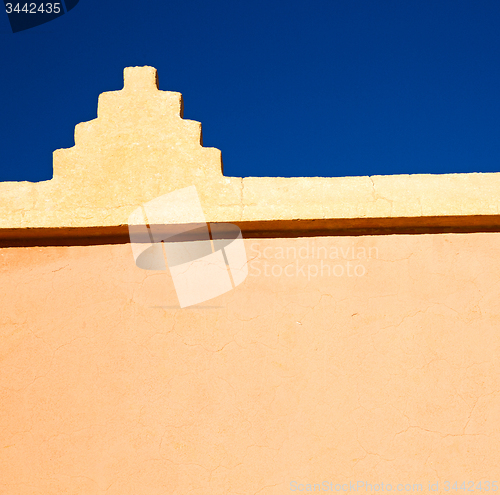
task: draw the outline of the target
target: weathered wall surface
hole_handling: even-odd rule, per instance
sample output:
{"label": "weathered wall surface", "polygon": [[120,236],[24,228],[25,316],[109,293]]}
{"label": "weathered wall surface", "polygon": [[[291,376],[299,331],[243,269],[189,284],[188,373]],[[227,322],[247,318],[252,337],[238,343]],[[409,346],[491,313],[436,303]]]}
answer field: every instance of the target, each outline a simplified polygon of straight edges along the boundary
{"label": "weathered wall surface", "polygon": [[500,234],[473,234],[343,237],[245,240],[250,269],[246,281],[236,289],[206,303],[180,310],[169,272],[148,272],[135,267],[130,245],[1,249],[0,253],[1,315],[0,378],[0,493],[11,494],[207,495],[234,494],[281,494],[298,491],[299,483],[422,483],[425,493],[429,482],[439,482],[439,493],[444,493],[445,481],[484,481],[498,481],[500,452],[500,345],[499,324]]}
{"label": "weathered wall surface", "polygon": [[[145,202],[179,188],[196,185],[209,222],[256,222],[279,220],[319,220],[330,219],[341,225],[360,219],[374,219],[373,225],[380,225],[379,219],[413,219],[431,225],[434,217],[440,217],[443,225],[466,223],[472,225],[488,223],[500,227],[500,174],[496,173],[319,178],[225,177],[222,173],[222,161],[220,149],[202,147],[201,123],[182,119],[182,97],[180,93],[159,90],[156,70],[151,67],[131,67],[124,70],[124,89],[100,94],[96,119],[78,124],[75,130],[75,147],[54,151],[54,179],[40,183],[18,182],[0,182],[0,237],[9,229],[107,227],[126,225],[131,212]],[[452,218],[461,216],[461,222]]]}
{"label": "weathered wall surface", "polygon": [[[240,178],[223,176],[220,150],[201,146],[201,124],[182,119],[182,95],[158,90],[155,69],[126,68],[124,89],[100,95],[97,119],[76,126],[74,147],[54,152],[54,179],[41,183],[0,183],[0,495],[170,495],[277,494],[307,491],[412,491],[446,493],[459,488],[481,494],[500,485],[500,308],[498,293],[500,286],[500,174],[322,178]],[[201,208],[210,226],[232,221],[242,228],[249,270],[244,282],[219,297],[180,310],[171,272],[150,272],[137,268],[128,239],[128,215],[147,202],[178,189],[195,185]],[[182,223],[186,212],[177,207],[165,212],[159,223]],[[445,232],[471,232],[415,235],[357,235],[366,233],[433,232],[436,227]]]}

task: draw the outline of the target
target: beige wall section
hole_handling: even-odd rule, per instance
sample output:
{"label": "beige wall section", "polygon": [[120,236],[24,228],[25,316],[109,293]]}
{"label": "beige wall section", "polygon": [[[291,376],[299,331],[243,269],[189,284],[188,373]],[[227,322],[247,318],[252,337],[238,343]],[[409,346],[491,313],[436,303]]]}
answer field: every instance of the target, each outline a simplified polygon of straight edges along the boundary
{"label": "beige wall section", "polygon": [[139,205],[162,194],[184,186],[196,185],[201,199],[206,204],[211,204],[211,196],[217,198],[219,215],[227,215],[241,200],[241,179],[222,177],[220,151],[214,148],[204,148],[201,144],[201,123],[181,119],[182,99],[181,94],[157,90],[156,70],[150,67],[125,69],[124,90],[104,93],[99,96],[98,118],[75,127],[75,147],[54,151],[54,179],[39,183],[0,183],[0,194],[3,200],[0,215],[0,228],[113,226],[127,224],[129,214]]}
{"label": "beige wall section", "polygon": [[116,243],[59,247],[8,247],[0,250],[0,495],[274,495],[298,492],[309,483],[355,484],[361,494],[382,485],[417,484],[411,491],[429,492],[428,484],[440,484],[434,493],[450,493],[445,482],[475,482],[475,493],[491,492],[500,479],[500,303],[500,233],[287,238],[300,225],[328,227],[327,219],[360,225],[371,218],[378,227],[466,224],[499,229],[499,174],[322,178],[235,178],[222,176],[220,150],[200,146],[200,123],[183,120],[181,94],[158,90],[155,68],[125,68],[125,89],[100,95],[97,119],[76,126],[75,147],[54,152],[54,179],[41,183],[0,183],[0,237],[27,246],[32,231],[49,236],[59,228],[64,244],[71,229],[125,235],[129,214],[142,203],[184,186],[196,186],[208,222],[252,222],[255,236],[270,222],[276,239],[245,239],[249,273],[245,281],[230,292],[199,305],[180,309],[169,272],[146,272],[135,265],[130,244]]}
{"label": "beige wall section", "polygon": [[208,221],[247,222],[268,220],[394,218],[424,219],[434,217],[485,217],[478,222],[499,225],[500,173],[479,174],[415,175],[328,178],[239,178],[222,176],[221,152],[214,148],[204,148],[200,143],[201,123],[181,119],[182,98],[179,93],[158,90],[156,69],[149,67],[133,67],[124,69],[124,90],[102,93],[99,98],[98,118],[75,126],[75,147],[54,151],[54,179],[42,183],[0,182],[0,229],[85,227],[126,225],[130,213],[138,206],[158,196],[187,185],[196,185]]}
{"label": "beige wall section", "polygon": [[[145,272],[134,265],[130,245],[1,249],[0,254],[1,315],[0,376],[0,493],[7,495],[212,495],[238,494],[280,495],[294,492],[291,483],[392,483],[421,483],[426,494],[429,482],[440,484],[437,493],[466,493],[445,489],[445,482],[500,481],[500,341],[499,326],[500,234],[476,234],[340,237],[244,240],[251,267],[246,281],[236,289],[199,306],[180,310],[169,274]],[[332,271],[308,277],[322,262]],[[281,260],[281,248],[296,248]],[[317,248],[326,246],[329,259]],[[289,265],[288,276],[278,274]]]}

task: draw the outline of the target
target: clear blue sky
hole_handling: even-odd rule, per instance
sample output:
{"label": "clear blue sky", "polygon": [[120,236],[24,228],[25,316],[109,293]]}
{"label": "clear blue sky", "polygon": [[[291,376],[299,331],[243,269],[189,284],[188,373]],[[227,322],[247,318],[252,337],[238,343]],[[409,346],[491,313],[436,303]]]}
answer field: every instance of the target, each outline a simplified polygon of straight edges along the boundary
{"label": "clear blue sky", "polygon": [[12,34],[6,13],[0,12],[0,133],[1,147],[0,180],[46,180],[52,178],[52,150],[73,146],[74,125],[96,118],[98,94],[122,88],[124,66],[150,65],[158,68],[160,89],[183,93],[186,117],[203,123],[204,145],[221,148],[226,176],[346,176],[421,173],[500,172],[500,1],[418,0],[236,1],[113,1],[81,0],[72,11],[44,25]]}

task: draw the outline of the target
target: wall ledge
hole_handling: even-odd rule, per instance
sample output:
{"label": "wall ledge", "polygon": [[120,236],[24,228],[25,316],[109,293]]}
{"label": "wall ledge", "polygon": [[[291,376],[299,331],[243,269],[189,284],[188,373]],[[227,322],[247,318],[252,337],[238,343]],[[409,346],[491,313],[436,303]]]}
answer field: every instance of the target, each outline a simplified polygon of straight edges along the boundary
{"label": "wall ledge", "polygon": [[44,182],[0,182],[0,245],[68,245],[80,243],[128,242],[127,224],[129,216],[136,208],[157,197],[183,187],[196,186],[207,222],[229,222],[239,225],[245,237],[267,237],[321,235],[366,235],[404,233],[500,232],[500,173],[488,173],[320,178],[227,177],[223,175],[221,153],[219,149],[203,147],[200,122],[182,119],[183,105],[181,93],[158,90],[157,70],[151,67],[129,67],[124,70],[124,86],[122,90],[102,93],[99,97],[97,119],[78,124],[75,129],[75,147],[54,151],[54,178]]}

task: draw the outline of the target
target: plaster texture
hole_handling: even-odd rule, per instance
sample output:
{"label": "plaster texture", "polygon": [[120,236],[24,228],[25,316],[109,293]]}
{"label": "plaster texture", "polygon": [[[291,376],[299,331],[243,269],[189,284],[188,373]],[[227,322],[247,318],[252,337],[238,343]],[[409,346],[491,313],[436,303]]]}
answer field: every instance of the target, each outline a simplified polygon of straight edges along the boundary
{"label": "plaster texture", "polygon": [[183,106],[181,93],[159,90],[156,69],[149,67],[129,67],[124,70],[124,86],[122,90],[102,93],[99,97],[97,119],[77,125],[75,129],[75,146],[68,149],[59,149],[54,152],[54,178],[40,183],[18,182],[0,182],[0,235],[15,237],[27,234],[21,230],[52,227],[56,229],[123,226],[134,209],[153,198],[185,186],[196,185],[208,222],[250,222],[329,219],[343,221],[366,219],[395,219],[409,219],[408,226],[415,220],[441,218],[441,223],[453,225],[457,223],[456,217],[473,224],[478,223],[500,226],[500,173],[319,178],[227,177],[223,175],[220,149],[202,147],[201,123],[182,119]]}
{"label": "plaster texture", "polygon": [[220,297],[191,308],[179,309],[172,281],[167,272],[148,272],[135,267],[130,244],[117,245],[2,249],[0,253],[1,315],[0,376],[0,494],[159,495],[285,494],[301,484],[362,482],[372,484],[421,484],[428,493],[428,483],[440,483],[438,493],[447,493],[444,482],[498,481],[500,476],[500,345],[499,324],[500,234],[477,234],[341,237],[302,239],[245,239],[250,273],[242,285]]}
{"label": "plaster texture", "polygon": [[[332,227],[394,233],[398,229],[499,229],[499,174],[424,175],[327,178],[239,178],[223,176],[220,150],[202,147],[200,123],[182,119],[182,95],[159,90],[155,68],[125,68],[124,90],[100,94],[97,119],[75,126],[75,147],[54,151],[54,179],[41,183],[0,183],[0,239],[0,279],[0,494],[13,495],[277,495],[282,493],[405,491],[455,493],[453,485],[476,493],[493,492],[500,483],[500,301],[500,233],[331,236]],[[202,304],[180,309],[170,272],[149,272],[136,267],[127,235],[128,216],[141,205],[168,192],[195,184],[207,222],[236,223],[244,229],[249,276],[236,288]],[[165,221],[178,224],[183,215],[175,212]]]}

